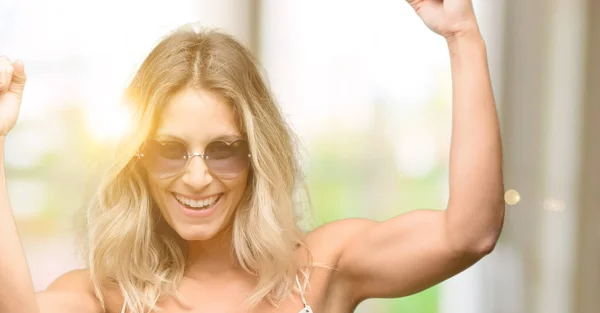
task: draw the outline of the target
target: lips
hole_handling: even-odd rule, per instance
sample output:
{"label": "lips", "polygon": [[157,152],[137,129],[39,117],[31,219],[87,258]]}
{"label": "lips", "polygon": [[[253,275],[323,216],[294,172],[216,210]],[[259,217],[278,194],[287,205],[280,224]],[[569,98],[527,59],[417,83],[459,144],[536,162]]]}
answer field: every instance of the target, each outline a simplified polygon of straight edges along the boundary
{"label": "lips", "polygon": [[210,196],[201,198],[195,197],[197,199],[192,199],[191,196],[184,196],[180,194],[176,193],[172,193],[173,197],[175,201],[179,206],[185,216],[195,219],[200,218],[206,218],[212,215],[221,205],[222,200],[225,193],[214,194]]}
{"label": "lips", "polygon": [[177,201],[186,206],[187,206],[192,209],[206,209],[210,207],[216,203],[222,195],[223,194],[219,194],[203,198],[198,200],[186,197],[182,195],[178,194],[174,194],[174,196],[177,200]]}

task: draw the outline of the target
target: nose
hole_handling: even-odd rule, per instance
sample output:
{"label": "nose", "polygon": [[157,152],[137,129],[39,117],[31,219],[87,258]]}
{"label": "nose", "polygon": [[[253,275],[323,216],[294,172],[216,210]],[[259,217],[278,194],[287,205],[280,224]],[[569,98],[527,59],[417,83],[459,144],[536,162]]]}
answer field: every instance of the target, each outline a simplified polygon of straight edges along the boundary
{"label": "nose", "polygon": [[213,178],[209,171],[203,158],[199,157],[191,157],[186,165],[184,172],[181,179],[187,185],[196,190],[202,189],[208,185],[212,182]]}

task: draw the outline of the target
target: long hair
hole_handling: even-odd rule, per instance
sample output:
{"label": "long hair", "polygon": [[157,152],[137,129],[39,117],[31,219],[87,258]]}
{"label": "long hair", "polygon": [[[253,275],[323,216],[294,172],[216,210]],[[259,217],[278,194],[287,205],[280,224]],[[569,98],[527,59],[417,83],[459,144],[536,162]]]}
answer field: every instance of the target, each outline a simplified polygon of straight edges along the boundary
{"label": "long hair", "polygon": [[[86,210],[86,235],[84,248],[94,287],[101,304],[105,306],[105,293],[110,286],[120,289],[129,312],[142,313],[157,309],[157,302],[168,295],[182,300],[177,290],[187,264],[186,243],[164,222],[147,187],[145,173],[139,166],[136,156],[137,149],[155,128],[161,112],[172,96],[184,88],[199,88],[220,94],[231,105],[241,130],[248,140],[252,157],[247,191],[236,211],[232,226],[232,250],[240,267],[257,277],[257,285],[247,302],[252,305],[265,301],[276,305],[293,290],[294,281],[290,279],[300,269],[306,276],[312,262],[299,225],[295,197],[299,188],[303,186],[299,165],[296,140],[263,79],[257,63],[246,48],[228,35],[214,30],[197,31],[187,25],[168,35],[154,48],[144,61],[126,91],[125,98],[134,113],[134,126],[121,142],[107,174]],[[306,253],[306,257],[297,258],[298,247]]]}

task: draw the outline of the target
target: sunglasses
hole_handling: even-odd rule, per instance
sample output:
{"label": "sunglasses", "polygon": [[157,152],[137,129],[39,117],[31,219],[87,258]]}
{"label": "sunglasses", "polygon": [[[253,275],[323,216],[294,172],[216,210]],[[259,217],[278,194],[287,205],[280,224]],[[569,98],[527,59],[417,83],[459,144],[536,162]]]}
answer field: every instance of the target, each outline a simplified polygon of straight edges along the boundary
{"label": "sunglasses", "polygon": [[218,141],[211,142],[206,146],[204,154],[198,153],[189,153],[186,145],[182,142],[173,140],[167,141],[161,141],[154,139],[150,139],[145,141],[138,152],[137,156],[147,171],[161,179],[171,178],[180,174],[185,168],[189,160],[196,156],[204,159],[206,165],[210,173],[218,178],[229,179],[234,178],[247,168],[250,162],[250,155],[247,141],[243,139],[239,139],[232,142]]}

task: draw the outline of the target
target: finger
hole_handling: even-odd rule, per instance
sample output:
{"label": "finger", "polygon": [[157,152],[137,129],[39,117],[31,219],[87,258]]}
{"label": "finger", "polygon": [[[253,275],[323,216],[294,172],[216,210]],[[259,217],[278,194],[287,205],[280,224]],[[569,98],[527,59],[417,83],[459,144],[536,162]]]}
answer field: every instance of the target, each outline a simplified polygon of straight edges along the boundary
{"label": "finger", "polygon": [[4,56],[0,56],[0,92],[5,92],[8,86],[8,80],[9,79],[8,74],[8,65],[10,65],[10,61]]}
{"label": "finger", "polygon": [[5,80],[6,82],[6,77],[4,68],[3,64],[0,64],[0,93],[2,93],[4,92],[4,88],[6,85]]}
{"label": "finger", "polygon": [[9,91],[17,93],[21,95],[24,89],[27,78],[24,67],[24,63],[20,60],[18,60],[11,64],[12,73],[11,74],[12,80],[9,85]]}
{"label": "finger", "polygon": [[13,64],[7,63],[9,64],[4,64],[4,67],[3,72],[5,77],[4,80],[4,84],[2,90],[4,92],[8,91],[13,79],[13,75],[14,69],[12,65]]}

